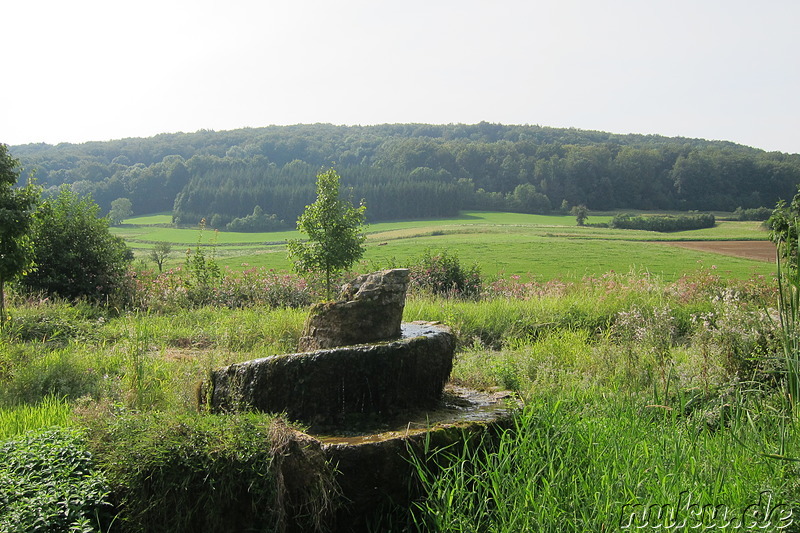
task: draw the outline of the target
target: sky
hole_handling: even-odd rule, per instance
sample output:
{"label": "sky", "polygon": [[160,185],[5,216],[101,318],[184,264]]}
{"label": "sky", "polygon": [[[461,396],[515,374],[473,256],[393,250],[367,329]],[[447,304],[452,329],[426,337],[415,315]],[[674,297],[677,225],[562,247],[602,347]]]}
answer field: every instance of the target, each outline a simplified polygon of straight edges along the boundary
{"label": "sky", "polygon": [[100,141],[159,134],[307,123],[357,124],[410,123],[476,123],[482,121],[725,140],[771,151],[800,153],[800,2],[793,0],[412,0],[390,2],[381,0],[29,0],[8,2],[0,10],[3,23],[0,32],[0,142],[10,144]]}

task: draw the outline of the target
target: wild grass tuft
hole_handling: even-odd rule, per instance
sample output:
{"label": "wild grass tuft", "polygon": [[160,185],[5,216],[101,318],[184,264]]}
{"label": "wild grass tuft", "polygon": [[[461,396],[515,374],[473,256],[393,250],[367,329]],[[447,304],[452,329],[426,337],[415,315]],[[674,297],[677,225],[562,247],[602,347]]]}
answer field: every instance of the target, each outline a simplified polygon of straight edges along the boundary
{"label": "wild grass tuft", "polygon": [[[794,417],[798,417],[797,409],[800,404],[800,268],[795,265],[791,265],[789,261],[782,261],[779,253],[778,266],[780,335],[783,349],[783,379],[788,405]],[[781,246],[789,246],[784,242]],[[793,254],[785,253],[787,257]],[[796,242],[795,246],[799,246]]]}
{"label": "wild grass tuft", "polygon": [[37,429],[54,427],[67,427],[73,425],[72,414],[72,405],[65,399],[52,396],[47,396],[38,403],[18,405],[0,410],[0,441]]}
{"label": "wild grass tuft", "polygon": [[[699,428],[694,417],[683,417],[676,411],[648,407],[625,395],[609,397],[578,392],[573,394],[544,394],[531,399],[513,429],[504,433],[496,447],[464,449],[458,456],[442,457],[445,471],[439,472],[420,462],[416,465],[429,497],[415,506],[414,515],[420,531],[490,531],[505,532],[528,531],[617,531],[634,519],[634,526],[657,528],[693,519],[684,506],[693,504],[731,510],[727,517],[697,517],[693,527],[712,527],[711,520],[747,520],[746,512],[767,495],[790,512],[800,511],[790,489],[796,485],[797,470],[790,465],[758,456],[736,440],[745,434],[749,445],[775,445],[776,435],[766,427],[758,431],[713,431]],[[636,522],[647,508],[668,510],[662,517],[649,516],[649,523]],[[792,427],[794,437],[800,427]],[[730,423],[742,424],[743,418]]]}

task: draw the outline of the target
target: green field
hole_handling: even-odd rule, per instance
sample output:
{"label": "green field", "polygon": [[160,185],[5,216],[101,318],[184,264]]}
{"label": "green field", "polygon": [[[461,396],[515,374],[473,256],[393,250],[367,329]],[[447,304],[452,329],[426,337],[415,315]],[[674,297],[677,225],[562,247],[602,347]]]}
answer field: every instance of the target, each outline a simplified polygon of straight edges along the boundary
{"label": "green field", "polygon": [[[464,212],[457,218],[379,223],[368,226],[367,250],[359,270],[408,265],[425,250],[447,250],[458,255],[463,262],[479,264],[484,275],[491,277],[502,275],[531,275],[537,279],[576,278],[601,275],[611,270],[619,272],[644,271],[671,279],[699,268],[715,268],[720,273],[740,278],[774,273],[774,266],[770,263],[683,249],[665,245],[666,241],[725,240],[767,240],[767,231],[757,222],[719,221],[715,228],[672,233],[662,233],[577,226],[573,216],[551,216],[487,212]],[[199,244],[213,245],[215,258],[220,265],[236,269],[255,266],[289,271],[291,265],[286,256],[285,240],[303,237],[298,231],[262,233],[240,233],[170,227],[170,214],[131,218],[112,230],[125,239],[139,257],[144,258],[155,242],[173,243],[173,251],[166,266],[176,266],[184,262],[185,252]],[[589,223],[609,222],[611,215],[590,216]]]}

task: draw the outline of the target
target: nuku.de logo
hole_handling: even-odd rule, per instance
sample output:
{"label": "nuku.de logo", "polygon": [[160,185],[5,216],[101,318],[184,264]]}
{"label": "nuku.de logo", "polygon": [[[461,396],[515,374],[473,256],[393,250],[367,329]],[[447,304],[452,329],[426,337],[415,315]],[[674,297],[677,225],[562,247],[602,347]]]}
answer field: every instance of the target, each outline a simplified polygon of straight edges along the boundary
{"label": "nuku.de logo", "polygon": [[783,530],[792,525],[794,520],[792,507],[785,503],[774,503],[771,491],[764,491],[760,493],[756,502],[739,509],[730,507],[725,504],[702,504],[694,500],[690,491],[682,491],[676,503],[626,504],[621,508],[619,525],[620,529],[632,529],[636,530],[651,529],[680,531],[696,529],[711,530],[709,529],[752,531],[763,531],[767,528],[774,530]]}

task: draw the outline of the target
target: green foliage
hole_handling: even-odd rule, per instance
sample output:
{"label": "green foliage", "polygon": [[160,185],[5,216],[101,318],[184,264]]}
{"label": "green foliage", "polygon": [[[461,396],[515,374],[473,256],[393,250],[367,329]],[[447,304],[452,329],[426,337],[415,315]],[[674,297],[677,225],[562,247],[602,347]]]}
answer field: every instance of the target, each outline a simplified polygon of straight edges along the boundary
{"label": "green foliage", "polygon": [[800,155],[772,153],[726,142],[545,127],[480,123],[443,125],[403,124],[367,126],[299,125],[160,135],[150,138],[74,144],[15,146],[12,151],[27,167],[36,168],[39,181],[48,189],[68,184],[79,194],[91,194],[105,213],[116,198],[129,197],[137,214],[175,210],[175,222],[192,226],[205,217],[217,229],[236,218],[249,217],[257,204],[284,221],[295,220],[314,196],[313,172],[335,160],[346,181],[370,207],[369,222],[453,216],[461,209],[500,210],[523,209],[514,190],[521,185],[534,186],[542,203],[536,209],[567,200],[569,206],[584,204],[593,210],[732,210],[739,206],[750,209],[792,197],[800,180]]}
{"label": "green foliage", "polygon": [[30,235],[34,210],[38,201],[39,191],[31,182],[25,188],[15,188],[19,175],[19,162],[10,155],[6,144],[0,144],[0,329],[4,326],[7,318],[5,308],[5,283],[25,274],[32,265],[33,252],[30,240]]}
{"label": "green foliage", "polygon": [[133,214],[132,203],[128,198],[119,198],[111,202],[111,209],[108,215],[111,225],[119,225],[124,219],[128,218]]}
{"label": "green foliage", "polygon": [[166,260],[172,252],[172,246],[170,243],[161,241],[155,244],[148,254],[148,258],[155,262],[158,267],[159,272],[163,272],[163,267]]}
{"label": "green foliage", "polygon": [[571,207],[570,213],[575,217],[578,226],[584,226],[588,217],[588,209],[585,204],[582,204]]}
{"label": "green foliage", "polygon": [[770,238],[778,247],[779,254],[788,260],[788,264],[789,268],[797,268],[798,264],[798,220],[800,220],[800,191],[793,198],[788,205],[783,199],[777,203],[776,207],[768,221],[770,229]]}
{"label": "green foliage", "polygon": [[410,282],[412,288],[434,295],[464,298],[476,298],[481,294],[482,282],[479,266],[475,264],[468,267],[462,266],[457,254],[445,250],[435,253],[428,248],[417,261],[410,268]]}
{"label": "green foliage", "polygon": [[615,215],[610,224],[610,227],[618,229],[631,229],[664,232],[671,232],[686,231],[714,227],[716,223],[715,215],[708,213],[701,213],[681,215],[638,216],[626,213]]}
{"label": "green foliage", "polygon": [[4,333],[6,338],[16,341],[65,344],[73,340],[91,338],[96,330],[106,320],[106,311],[84,302],[71,303],[67,301],[55,299],[45,299],[28,301],[23,305],[18,305]]}
{"label": "green foliage", "polygon": [[35,359],[19,364],[12,377],[5,385],[1,397],[8,404],[35,404],[51,396],[73,400],[86,396],[99,397],[103,376],[91,359],[82,356],[75,348],[66,347],[39,354]]}
{"label": "green foliage", "polygon": [[17,405],[0,409],[0,442],[30,431],[54,427],[67,427],[73,425],[72,406],[66,399],[49,396],[37,403]]}
{"label": "green foliage", "polygon": [[262,232],[275,231],[285,227],[284,221],[278,219],[276,214],[266,215],[260,206],[256,205],[252,214],[245,217],[236,218],[226,225],[225,230],[239,232]]}
{"label": "green foliage", "polygon": [[[780,336],[783,352],[783,379],[788,404],[794,418],[799,419],[798,406],[800,406],[800,269],[784,266],[782,269],[782,262],[779,258],[778,265]],[[790,246],[788,242],[783,242],[779,245],[782,256],[798,258],[798,249],[791,253],[784,248]],[[795,237],[798,231],[798,222],[795,220]],[[796,248],[799,243],[795,240],[793,244]]]}
{"label": "green foliage", "polygon": [[743,209],[740,205],[734,212],[732,218],[739,221],[766,221],[771,217],[773,210],[766,207],[762,207]]}
{"label": "green foliage", "polygon": [[16,439],[0,443],[0,530],[10,533],[50,532],[90,532],[104,530],[110,522],[110,509],[107,486],[104,476],[97,468],[91,455],[87,450],[83,434],[74,430],[58,429],[29,433]]}
{"label": "green foliage", "polygon": [[[543,393],[531,398],[513,427],[485,445],[433,452],[432,456],[414,463],[428,497],[415,504],[413,515],[418,530],[464,532],[483,531],[506,532],[616,531],[627,527],[657,529],[686,522],[688,529],[745,529],[755,523],[778,530],[790,525],[798,507],[794,491],[796,469],[776,461],[754,460],[753,448],[774,448],[780,439],[765,419],[749,428],[747,415],[731,417],[729,430],[707,431],[702,414],[684,416],[679,405],[674,411],[654,404],[644,408],[640,398],[626,394],[614,395],[575,390],[561,393]],[[698,509],[714,509],[714,514],[693,514],[691,504]],[[796,441],[789,441],[793,452],[798,453]],[[780,512],[764,515],[780,504]],[[798,437],[796,425],[788,438]]]}
{"label": "green foliage", "polygon": [[363,232],[366,206],[354,208],[350,202],[340,198],[339,187],[339,176],[335,170],[330,169],[317,175],[317,200],[308,206],[297,222],[297,228],[308,236],[308,241],[290,240],[287,244],[290,257],[294,260],[297,270],[303,272],[324,272],[327,295],[330,299],[332,277],[338,272],[350,267],[363,255],[366,236]]}
{"label": "green foliage", "polygon": [[221,271],[216,262],[214,253],[215,248],[212,242],[211,253],[208,257],[202,242],[205,225],[205,218],[200,223],[200,228],[197,245],[194,251],[187,250],[186,254],[185,267],[188,277],[184,280],[188,299],[194,305],[207,305],[212,299],[214,290],[221,278]]}
{"label": "green foliage", "polygon": [[523,183],[514,188],[514,192],[509,195],[507,202],[511,211],[517,211],[525,213],[540,213],[545,214],[550,212],[551,208],[551,201],[547,196],[537,191],[535,187],[528,183]]}
{"label": "green foliage", "polygon": [[133,256],[123,241],[110,233],[107,219],[98,218],[98,206],[89,198],[80,198],[68,188],[62,188],[57,196],[44,202],[37,213],[33,230],[33,239],[36,269],[21,280],[23,286],[33,292],[40,292],[72,300],[84,298],[98,302],[106,302],[123,291],[128,265]]}
{"label": "green foliage", "polygon": [[[684,490],[705,503],[723,503],[740,509],[754,502],[761,490],[772,490],[775,501],[796,501],[798,471],[794,462],[765,460],[767,456],[800,457],[798,427],[786,415],[779,329],[768,317],[778,298],[770,279],[735,280],[707,271],[670,282],[636,271],[567,281],[508,276],[482,285],[480,298],[467,300],[412,294],[406,304],[404,320],[438,320],[452,327],[460,341],[452,377],[459,385],[515,389],[527,405],[516,426],[485,451],[439,452],[445,472],[419,469],[429,496],[416,502],[415,516],[422,530],[511,531],[614,530],[624,503],[668,503]],[[305,317],[303,310],[207,307],[116,316],[82,303],[70,314],[65,303],[15,302],[13,317],[24,317],[28,339],[40,340],[35,312],[46,315],[42,332],[68,343],[25,342],[10,326],[0,337],[0,391],[41,410],[17,416],[23,406],[0,410],[0,426],[38,425],[57,420],[74,404],[90,428],[93,456],[107,473],[119,515],[110,530],[160,531],[277,529],[299,513],[285,502],[312,502],[300,513],[308,517],[326,512],[323,493],[332,494],[328,469],[321,480],[298,470],[281,470],[296,456],[283,427],[264,415],[215,416],[193,413],[194,385],[212,368],[236,361],[289,352],[295,348]],[[290,494],[292,482],[311,479],[315,485]],[[85,399],[71,403],[45,395],[48,391]],[[242,285],[259,285],[263,272],[253,272]],[[300,522],[299,531],[314,528],[310,520]],[[138,279],[158,287],[160,277]]]}
{"label": "green foliage", "polygon": [[[325,513],[331,479],[323,464],[315,464],[316,472],[284,470],[284,458],[293,442],[290,431],[271,415],[258,414],[204,415],[169,415],[152,413],[147,415],[127,415],[107,422],[99,421],[92,430],[93,448],[112,488],[113,498],[119,504],[121,526],[128,531],[167,532],[173,533],[201,531],[231,532],[250,531],[284,531],[288,523],[296,523],[297,530],[315,531],[314,525]],[[295,454],[294,460],[302,462],[301,458]]]}

